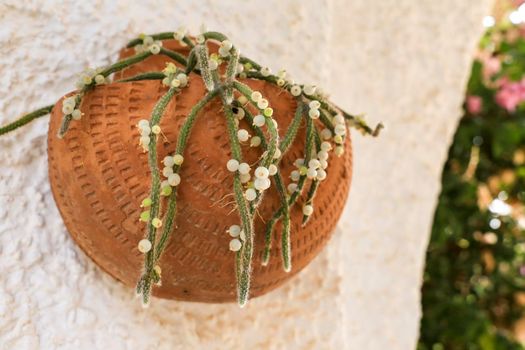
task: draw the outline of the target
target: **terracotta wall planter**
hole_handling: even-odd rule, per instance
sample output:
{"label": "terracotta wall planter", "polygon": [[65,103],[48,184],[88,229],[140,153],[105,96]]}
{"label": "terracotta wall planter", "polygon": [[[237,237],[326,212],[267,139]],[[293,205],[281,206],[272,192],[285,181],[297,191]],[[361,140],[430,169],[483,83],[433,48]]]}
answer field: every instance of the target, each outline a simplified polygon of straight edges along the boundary
{"label": "terracotta wall planter", "polygon": [[[101,268],[130,287],[134,287],[142,269],[143,255],[137,251],[137,243],[144,235],[144,224],[138,221],[141,200],[149,194],[149,172],[146,155],[138,144],[138,132],[135,126],[138,120],[149,117],[155,103],[166,89],[159,81],[142,81],[127,83],[115,83],[99,86],[85,96],[82,105],[84,115],[80,121],[74,123],[62,141],[55,136],[62,116],[60,100],[51,115],[48,140],[49,174],[53,193],[64,222],[75,241]],[[162,268],[162,286],[153,288],[153,294],[162,298],[207,302],[227,302],[236,300],[234,268],[234,254],[228,250],[229,235],[225,232],[230,225],[240,223],[232,198],[232,177],[224,165],[231,157],[222,107],[218,97],[200,113],[188,143],[182,170],[175,230],[160,264]],[[278,195],[273,188],[268,191],[256,220],[255,254],[251,296],[261,295],[279,286],[307,265],[320,251],[328,241],[345,204],[351,180],[352,158],[351,146],[348,138],[345,155],[340,158],[331,155],[327,179],[322,182],[314,203],[316,209],[310,221],[305,227],[301,227],[302,210],[297,205],[292,212],[292,273],[283,272],[280,254],[280,224],[275,228],[272,255],[268,267],[261,266],[261,258],[264,241],[264,218],[269,218],[278,207]],[[158,146],[159,159],[174,151],[179,129],[190,108],[206,93],[200,77],[191,75],[189,86],[169,104],[161,123],[164,136]],[[280,127],[280,135],[284,133],[294,113],[295,102],[289,94],[268,83],[250,80],[245,82],[268,98]],[[305,127],[302,127],[294,144],[282,161],[283,175],[287,183],[295,159],[303,156]],[[152,64],[163,68],[167,59],[156,56],[124,72],[119,77],[142,71],[149,71]],[[259,153],[247,146],[242,149],[249,162],[255,161]]]}

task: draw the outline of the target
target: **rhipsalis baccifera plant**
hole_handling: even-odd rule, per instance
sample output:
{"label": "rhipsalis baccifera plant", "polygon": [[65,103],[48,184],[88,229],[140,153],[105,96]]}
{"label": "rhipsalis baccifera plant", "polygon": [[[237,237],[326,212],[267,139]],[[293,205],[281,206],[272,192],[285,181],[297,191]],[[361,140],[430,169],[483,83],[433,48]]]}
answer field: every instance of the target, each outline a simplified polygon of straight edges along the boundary
{"label": "rhipsalis baccifera plant", "polygon": [[[150,118],[141,120],[137,125],[137,141],[147,154],[151,177],[150,194],[139,203],[143,209],[139,220],[145,223],[144,238],[138,242],[138,250],[144,254],[144,269],[135,289],[144,305],[148,305],[153,287],[161,282],[161,270],[159,263],[171,235],[175,234],[174,223],[177,211],[177,189],[181,184],[180,170],[184,165],[184,153],[198,114],[215,97],[221,98],[227,129],[225,135],[229,141],[232,158],[224,165],[233,177],[233,193],[240,222],[226,230],[231,237],[228,248],[235,254],[238,304],[244,307],[249,297],[255,234],[262,234],[266,237],[262,265],[268,265],[272,244],[281,244],[283,270],[288,271],[292,269],[290,211],[309,182],[306,199],[302,207],[304,226],[314,211],[315,194],[320,182],[326,178],[330,151],[337,156],[342,156],[348,126],[377,137],[382,125],[370,128],[362,118],[345,112],[327,100],[325,95],[314,85],[295,84],[284,70],[274,74],[267,68],[242,55],[226,36],[217,32],[206,32],[194,37],[188,36],[184,28],[174,32],[166,32],[150,35],[142,35],[128,43],[128,48],[135,48],[135,55],[105,67],[83,72],[78,82],[76,92],[62,101],[63,118],[57,137],[64,138],[71,123],[82,118],[82,100],[85,94],[103,84],[108,84],[112,75],[153,55],[164,55],[179,64],[167,63],[163,70],[139,74],[119,81],[159,80],[167,87],[151,112]],[[157,140],[162,134],[160,123],[169,102],[190,84],[189,74],[197,74],[203,81],[207,91],[203,98],[194,105],[180,128],[175,152],[162,159],[163,169],[158,168]],[[263,80],[290,92],[297,102],[297,108],[285,133],[280,138],[277,123],[273,117],[273,110],[265,96],[238,80],[239,78]],[[280,161],[296,138],[300,127],[306,127],[306,138],[303,156],[295,161],[296,170],[291,173],[291,183],[286,187],[281,173]],[[254,217],[266,191],[273,183],[279,195],[281,205],[266,222],[266,232],[254,232]],[[0,136],[51,112],[54,106],[50,105],[37,110],[24,116],[12,123],[0,128]],[[253,147],[260,147],[261,155],[257,163],[249,165],[243,158],[241,143],[248,143]],[[187,56],[163,47],[163,40],[175,39],[190,50]],[[272,242],[272,232],[276,223],[282,220],[282,242]],[[245,118],[249,122],[250,130],[239,128],[239,120]],[[218,45],[217,53],[209,53],[210,41]]]}

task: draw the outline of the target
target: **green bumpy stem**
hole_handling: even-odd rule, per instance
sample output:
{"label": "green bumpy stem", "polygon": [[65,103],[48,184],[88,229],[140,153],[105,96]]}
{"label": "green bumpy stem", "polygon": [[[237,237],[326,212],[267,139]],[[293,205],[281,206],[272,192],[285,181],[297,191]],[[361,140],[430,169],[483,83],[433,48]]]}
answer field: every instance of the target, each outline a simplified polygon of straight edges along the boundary
{"label": "green bumpy stem", "polygon": [[[265,247],[264,251],[263,256],[269,256],[271,248],[271,235],[274,227],[277,222],[284,214],[284,208],[282,205],[274,214],[268,222],[265,233]],[[308,163],[311,157],[313,144],[314,144],[314,135],[313,133],[314,127],[312,119],[307,116],[305,118],[307,127],[306,131],[305,158],[305,164],[309,164]],[[291,207],[293,206],[301,193],[306,179],[306,175],[301,175],[298,182],[297,190],[293,193],[291,195],[288,200],[288,206]],[[283,249],[283,254],[285,253]]]}
{"label": "green bumpy stem", "polygon": [[[314,199],[318,189],[320,181],[314,178],[311,182],[304,205],[312,205]],[[314,122],[314,143],[316,148],[316,152],[319,152],[321,149],[321,142],[322,142],[319,131],[317,127]],[[305,226],[310,219],[312,215],[303,215],[302,222],[302,226]]]}
{"label": "green bumpy stem", "polygon": [[[181,128],[179,134],[175,154],[183,155],[189,137],[194,124],[199,112],[204,108],[206,104],[212,100],[219,92],[219,90],[215,90],[210,92],[193,107]],[[168,201],[168,205],[166,213],[164,217],[166,218],[163,228],[163,230],[155,251],[155,260],[154,265],[158,262],[165,248],[168,239],[171,233],[173,224],[175,219],[177,191],[176,190],[171,193]],[[180,167],[176,166],[174,171],[178,173]]]}
{"label": "green bumpy stem", "polygon": [[[249,210],[249,206],[245,198],[239,173],[235,171],[233,185],[235,199],[238,207],[243,229],[245,233],[245,240],[242,245],[240,253],[236,261],[241,264],[241,269],[237,265],[236,270],[239,275],[237,276],[238,298],[238,303],[241,307],[245,306],[248,300],[249,294],[251,274],[251,267],[253,255],[253,218]],[[232,111],[231,105],[224,103],[224,107],[227,123],[229,137],[232,153],[232,157],[240,163],[242,160],[241,146],[237,137],[237,126]]]}
{"label": "green bumpy stem", "polygon": [[203,45],[198,45],[194,48],[201,72],[201,76],[208,91],[214,90],[215,84],[213,78],[212,73],[209,66],[209,60],[208,49],[206,45],[202,44]]}
{"label": "green bumpy stem", "polygon": [[239,52],[234,46],[231,50],[231,52],[226,71],[226,87],[224,93],[226,103],[231,104],[233,101],[233,89],[232,84],[236,76],[237,71],[237,67],[239,59]]}
{"label": "green bumpy stem", "polygon": [[143,73],[135,75],[135,76],[119,80],[117,82],[121,83],[122,82],[128,82],[146,80],[161,80],[165,78],[166,76],[161,72],[145,72],[147,73]]}
{"label": "green bumpy stem", "polygon": [[[291,267],[291,263],[289,251],[290,243],[290,218],[288,198],[281,175],[278,173],[276,178],[274,179],[280,195],[283,220],[283,227],[282,242],[283,250],[283,254],[288,252],[283,259],[283,263],[285,271],[290,271]],[[280,144],[280,148],[283,155],[287,152],[290,146],[295,139],[303,117],[304,105],[298,101],[297,108],[293,119],[289,126],[287,131]],[[266,230],[265,237],[265,248],[263,254],[262,264],[265,265],[269,264],[273,227],[279,218],[272,217],[267,225],[272,228]]]}
{"label": "green bumpy stem", "polygon": [[144,60],[150,56],[154,54],[148,51],[140,53],[117,62],[104,69],[100,74],[106,77],[113,73],[117,72],[132,65],[140,62]]}
{"label": "green bumpy stem", "polygon": [[[195,49],[191,49],[190,53],[187,60],[187,64],[185,70],[185,74],[189,75],[195,68],[195,67],[197,63],[197,59],[195,51]],[[200,70],[199,73],[200,75]]]}
{"label": "green bumpy stem", "polygon": [[[279,144],[279,137],[277,129],[273,123],[271,117],[266,117],[265,115],[266,125],[271,136],[268,147],[267,155],[263,161],[263,164],[266,168],[270,165],[274,158],[275,153]],[[257,106],[257,104],[250,98],[253,92],[250,87],[238,81],[234,81],[233,84],[234,88],[247,98],[250,103],[261,112],[262,112]]]}
{"label": "green bumpy stem", "polygon": [[50,105],[41,108],[23,116],[20,118],[4,126],[0,127],[0,135],[3,135],[29,123],[34,120],[49,114],[53,110],[54,105]]}
{"label": "green bumpy stem", "polygon": [[[285,241],[289,242],[290,232],[290,213],[288,205],[288,197],[286,194],[286,190],[283,179],[279,170],[277,172],[273,177],[274,182],[281,201],[281,205],[283,208],[283,230],[282,235],[286,237]],[[247,110],[245,118],[246,118],[253,131],[261,138],[261,144],[265,149],[267,146],[267,142],[263,132],[259,127],[252,124],[253,118]],[[270,260],[271,236],[265,238],[265,243],[269,244],[269,249],[265,249],[262,260],[262,265],[266,266]],[[291,271],[292,263],[291,265],[291,259],[283,259],[283,266],[286,272]],[[294,132],[292,126],[293,120],[284,138],[285,140],[288,135],[296,135],[297,131]],[[283,155],[287,150],[282,141],[279,147],[282,149]],[[288,249],[288,251],[287,257],[292,257]],[[299,122],[303,116],[299,113]],[[292,143],[295,136],[291,136]],[[286,245],[290,248],[290,243]]]}
{"label": "green bumpy stem", "polygon": [[[150,219],[147,226],[147,237],[152,245],[152,249],[146,253],[144,278],[142,291],[143,303],[148,304],[151,291],[151,272],[154,266],[153,264],[155,251],[156,231],[157,230],[153,225],[152,220],[158,216],[160,205],[160,178],[157,155],[157,145],[156,138],[152,137],[148,146],[148,159],[151,175],[151,190],[150,197],[152,201],[150,209]],[[158,101],[153,110],[150,122],[150,126],[158,125],[166,107],[177,91],[177,88],[170,88]]]}
{"label": "green bumpy stem", "polygon": [[162,48],[160,50],[160,54],[164,55],[170,58],[183,65],[184,66],[188,65],[187,64],[186,58],[182,55],[174,51],[168,49]]}

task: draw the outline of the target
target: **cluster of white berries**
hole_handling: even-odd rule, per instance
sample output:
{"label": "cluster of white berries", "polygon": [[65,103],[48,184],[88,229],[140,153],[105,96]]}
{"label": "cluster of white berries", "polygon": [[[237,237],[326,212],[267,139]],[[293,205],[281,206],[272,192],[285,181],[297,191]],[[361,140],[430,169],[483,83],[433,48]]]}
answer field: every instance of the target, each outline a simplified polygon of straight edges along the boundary
{"label": "cluster of white berries", "polygon": [[218,50],[218,54],[222,57],[228,57],[233,47],[233,45],[229,40],[225,40],[223,41],[222,41]]}
{"label": "cluster of white berries", "polygon": [[281,87],[283,87],[287,84],[290,85],[294,85],[294,84],[293,80],[289,79],[287,81],[287,74],[286,70],[282,69],[277,73],[278,80],[277,78],[277,85]]}
{"label": "cluster of white berries", "polygon": [[136,53],[146,52],[148,51],[152,53],[153,54],[159,54],[161,50],[162,45],[162,41],[156,40],[153,39],[153,37],[142,34],[138,37],[142,39],[142,44],[137,45],[134,47]]}
{"label": "cluster of white berries", "polygon": [[243,183],[247,183],[250,181],[251,177],[250,173],[251,169],[249,164],[242,162],[244,163],[238,163],[240,162],[235,159],[229,159],[226,165],[227,169],[231,172],[239,172],[241,182]]}
{"label": "cluster of white berries", "polygon": [[185,44],[183,40],[184,39],[187,33],[187,29],[186,28],[181,26],[181,27],[178,28],[176,32],[174,32],[174,39],[178,41],[182,46],[186,46],[186,42]]}
{"label": "cluster of white berries", "polygon": [[254,125],[261,126],[265,125],[269,121],[265,118],[269,118],[276,128],[278,127],[276,120],[272,118],[273,114],[273,108],[269,107],[269,103],[267,99],[263,98],[262,94],[258,91],[253,91],[250,97],[253,102],[256,103],[257,107],[263,114],[255,117],[254,118]]}
{"label": "cluster of white berries", "polygon": [[179,167],[183,163],[184,159],[182,155],[178,154],[174,154],[173,156],[166,156],[163,160],[164,167],[162,171],[162,175],[166,178],[161,184],[161,194],[165,196],[169,196],[172,192],[172,187],[175,187],[179,185],[181,181],[180,174],[176,173],[174,167]]}
{"label": "cluster of white berries", "polygon": [[[329,151],[332,151],[332,145],[327,141],[323,141],[320,146],[320,151],[316,153],[314,157],[309,160],[308,164],[305,164],[305,160],[301,158],[296,160],[293,164],[298,168],[290,173],[290,177],[292,181],[287,188],[290,194],[298,191],[298,182],[302,176],[306,176],[308,179],[313,180],[322,181],[326,179],[327,175],[326,170],[328,166]],[[303,214],[307,216],[311,215],[313,212],[313,208],[309,203],[303,207]]]}
{"label": "cluster of white berries", "polygon": [[333,117],[332,121],[334,125],[334,130],[335,136],[334,134],[333,140],[337,145],[335,148],[335,153],[338,157],[344,154],[344,138],[346,134],[347,130],[346,126],[345,119],[342,115],[337,115]]}
{"label": "cluster of white berries", "polygon": [[229,243],[229,249],[234,252],[238,251],[242,248],[242,243],[246,240],[245,233],[241,228],[239,225],[231,225],[227,231],[232,238]]}
{"label": "cluster of white berries", "polygon": [[316,120],[314,119],[318,119],[320,117],[320,113],[319,109],[321,105],[319,101],[315,100],[311,100],[308,105],[309,109],[308,113],[310,118]]}
{"label": "cluster of white berries", "polygon": [[82,111],[81,113],[80,109],[76,108],[76,103],[77,95],[73,95],[64,99],[62,103],[62,111],[65,116],[71,115],[72,119],[76,120],[80,120],[82,116]]}
{"label": "cluster of white berries", "polygon": [[[277,130],[278,125],[277,121],[272,118],[273,110],[269,105],[268,100],[263,98],[261,93],[255,90],[250,97],[257,105],[262,114],[256,115],[253,119],[253,126],[262,127],[271,122]],[[253,136],[245,129],[242,128],[237,131],[237,138],[241,143],[250,141],[250,147],[259,147],[262,141],[259,136]],[[238,126],[240,120],[244,119],[246,112],[242,107],[235,107],[232,112],[236,118],[236,123]],[[248,103],[247,97],[241,95],[238,99],[239,104],[242,106]],[[274,158],[279,158],[281,153],[277,150]]]}
{"label": "cluster of white berries", "polygon": [[[145,222],[149,222],[150,218],[150,208],[149,208],[152,204],[152,199],[148,197],[144,199],[141,204],[141,207],[145,209],[140,215],[139,221]],[[143,239],[139,241],[137,249],[141,252],[145,254],[149,252],[152,247],[152,242],[147,239]],[[152,227],[158,228],[162,226],[162,222],[157,216],[151,220]]]}
{"label": "cluster of white berries", "polygon": [[77,80],[76,85],[77,89],[82,89],[93,84],[93,81],[96,85],[100,85],[108,82],[108,78],[101,74],[104,69],[103,66],[95,69],[87,69],[80,73]]}
{"label": "cluster of white berries", "polygon": [[186,87],[188,84],[188,77],[185,73],[178,71],[177,66],[170,61],[163,70],[163,74],[166,76],[163,78],[162,83],[166,86],[170,87],[179,88]]}
{"label": "cluster of white berries", "polygon": [[152,127],[151,128],[149,120],[143,119],[138,122],[137,127],[139,129],[140,135],[139,141],[139,145],[143,147],[144,152],[148,152],[148,147],[151,141],[151,140],[150,136],[152,132],[158,135],[161,131],[159,126],[157,125],[156,125]]}

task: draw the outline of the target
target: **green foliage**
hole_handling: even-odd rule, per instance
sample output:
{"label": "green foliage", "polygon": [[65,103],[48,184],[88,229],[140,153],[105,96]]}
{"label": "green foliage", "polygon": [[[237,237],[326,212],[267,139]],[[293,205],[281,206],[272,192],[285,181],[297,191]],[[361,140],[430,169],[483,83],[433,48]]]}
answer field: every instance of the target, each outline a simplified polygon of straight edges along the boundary
{"label": "green foliage", "polygon": [[496,101],[503,80],[520,81],[525,73],[525,40],[518,38],[514,40],[494,39],[505,37],[513,27],[491,29],[482,40],[481,49],[491,59],[498,59],[502,66],[491,77],[486,74],[486,60],[480,59],[473,64],[467,95],[481,97],[482,109],[473,112],[465,103],[465,112],[455,135],[442,176],[442,189],[436,211],[428,250],[422,290],[423,315],[418,350],[454,349],[478,349],[482,350],[523,349],[523,345],[516,340],[515,325],[518,320],[525,318],[525,113],[522,102],[514,112],[504,108]]}

